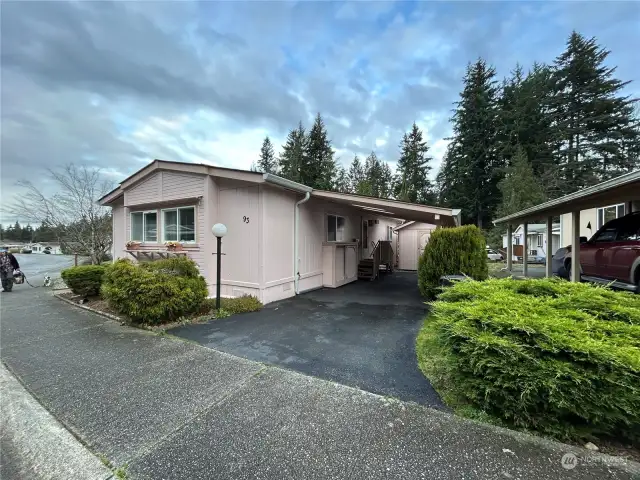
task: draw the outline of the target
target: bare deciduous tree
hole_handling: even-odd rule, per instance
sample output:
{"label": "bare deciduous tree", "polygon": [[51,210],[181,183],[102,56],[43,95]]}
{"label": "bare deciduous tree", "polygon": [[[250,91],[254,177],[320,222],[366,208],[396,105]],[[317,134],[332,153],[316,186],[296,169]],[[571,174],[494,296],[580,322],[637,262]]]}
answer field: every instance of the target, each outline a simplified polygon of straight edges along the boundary
{"label": "bare deciduous tree", "polygon": [[112,244],[112,223],[109,209],[98,205],[97,200],[109,191],[113,185],[104,179],[99,169],[70,164],[59,170],[48,170],[48,176],[52,183],[51,190],[56,192],[48,196],[30,181],[24,180],[17,183],[25,190],[13,203],[4,209],[8,213],[23,218],[47,224],[56,230],[58,237],[62,244],[66,244],[68,250],[89,255],[93,264],[99,263],[110,249]]}

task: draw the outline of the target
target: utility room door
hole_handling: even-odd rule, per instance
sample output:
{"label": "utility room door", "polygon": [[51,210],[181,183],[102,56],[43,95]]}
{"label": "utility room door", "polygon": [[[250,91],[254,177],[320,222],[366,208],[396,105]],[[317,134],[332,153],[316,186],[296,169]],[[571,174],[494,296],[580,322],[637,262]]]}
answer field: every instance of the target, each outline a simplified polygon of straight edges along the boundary
{"label": "utility room door", "polygon": [[430,231],[428,230],[419,230],[418,233],[417,238],[418,246],[417,245],[418,253],[417,251],[418,260],[422,255],[423,251],[429,240],[430,235]]}

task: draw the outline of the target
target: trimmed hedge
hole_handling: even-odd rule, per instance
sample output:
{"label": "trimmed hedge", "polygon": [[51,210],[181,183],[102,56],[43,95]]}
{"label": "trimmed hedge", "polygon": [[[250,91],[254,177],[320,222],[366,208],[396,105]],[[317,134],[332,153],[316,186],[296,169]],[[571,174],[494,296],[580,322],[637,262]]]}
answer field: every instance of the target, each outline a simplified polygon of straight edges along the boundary
{"label": "trimmed hedge", "polygon": [[441,276],[463,274],[478,280],[487,279],[488,273],[486,247],[485,239],[480,229],[473,225],[451,228],[439,228],[432,232],[423,253],[419,259],[418,270],[418,282],[420,290],[423,296],[433,297],[439,290],[439,281]]}
{"label": "trimmed hedge", "polygon": [[199,312],[208,293],[205,279],[201,276],[194,262],[186,258],[174,258],[139,264],[134,264],[128,260],[119,260],[112,264],[106,271],[101,292],[111,307],[119,313],[128,316],[134,323],[149,324],[156,324],[174,321],[179,317]]}
{"label": "trimmed hedge", "polygon": [[640,440],[640,296],[586,284],[566,282],[558,279],[530,280],[493,279],[483,282],[460,282],[445,290],[432,305],[432,310],[419,335],[416,344],[419,366],[449,404],[462,413],[470,409],[519,428],[535,430],[563,439],[591,439],[598,435],[622,437],[632,441]]}
{"label": "trimmed hedge", "polygon": [[99,295],[103,278],[106,268],[104,265],[87,265],[85,266],[77,266],[66,269],[61,272],[61,276],[66,285],[71,289],[73,293],[86,297]]}
{"label": "trimmed hedge", "polygon": [[[247,295],[233,298],[220,298],[221,302],[220,309],[231,315],[240,313],[244,313],[258,311],[263,308],[263,304],[255,296]],[[216,298],[208,298],[203,306],[204,313],[215,312],[216,308]]]}

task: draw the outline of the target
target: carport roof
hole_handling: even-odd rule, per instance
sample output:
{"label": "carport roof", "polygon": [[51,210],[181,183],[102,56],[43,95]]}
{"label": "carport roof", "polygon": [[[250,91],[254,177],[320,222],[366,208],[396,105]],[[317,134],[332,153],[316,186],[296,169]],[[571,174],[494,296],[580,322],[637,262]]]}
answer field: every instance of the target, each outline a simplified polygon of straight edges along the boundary
{"label": "carport roof", "polygon": [[595,208],[635,200],[640,200],[640,170],[638,170],[609,180],[573,193],[495,220],[493,223],[497,225],[509,223],[510,224],[535,221],[552,216],[557,216],[575,211],[580,211],[591,208]]}
{"label": "carport roof", "polygon": [[312,192],[312,197],[323,199],[330,202],[349,206],[355,208],[372,215],[377,215],[448,226],[455,226],[460,224],[460,210],[456,209],[437,207],[366,196],[360,195],[318,190],[314,189]]}

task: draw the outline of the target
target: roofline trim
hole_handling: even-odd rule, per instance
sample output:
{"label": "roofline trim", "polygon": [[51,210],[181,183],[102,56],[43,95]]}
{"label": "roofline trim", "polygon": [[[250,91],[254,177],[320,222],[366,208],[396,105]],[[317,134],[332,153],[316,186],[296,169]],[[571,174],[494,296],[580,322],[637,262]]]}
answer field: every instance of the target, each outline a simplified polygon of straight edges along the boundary
{"label": "roofline trim", "polygon": [[572,201],[576,200],[620,186],[636,181],[640,181],[640,170],[637,170],[578,191],[564,196],[535,206],[495,220],[493,222],[494,225],[504,223],[521,218],[530,216],[540,212],[541,213],[548,209],[559,206]]}

